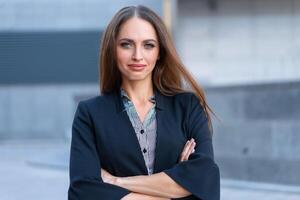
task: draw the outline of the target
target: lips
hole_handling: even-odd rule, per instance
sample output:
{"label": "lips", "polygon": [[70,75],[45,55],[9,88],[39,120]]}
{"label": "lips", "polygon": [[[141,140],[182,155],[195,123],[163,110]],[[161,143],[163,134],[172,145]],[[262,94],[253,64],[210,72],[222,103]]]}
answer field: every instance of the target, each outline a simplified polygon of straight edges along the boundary
{"label": "lips", "polygon": [[135,71],[141,71],[142,70],[147,66],[143,64],[130,64],[127,66],[131,67],[129,68]]}

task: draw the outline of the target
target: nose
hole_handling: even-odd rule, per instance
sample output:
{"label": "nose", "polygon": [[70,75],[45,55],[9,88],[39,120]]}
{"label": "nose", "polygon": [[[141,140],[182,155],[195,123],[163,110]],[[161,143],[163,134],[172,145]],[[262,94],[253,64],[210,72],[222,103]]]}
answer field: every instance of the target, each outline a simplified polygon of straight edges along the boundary
{"label": "nose", "polygon": [[143,59],[142,53],[140,48],[135,48],[134,53],[133,51],[132,59],[138,61],[139,61]]}

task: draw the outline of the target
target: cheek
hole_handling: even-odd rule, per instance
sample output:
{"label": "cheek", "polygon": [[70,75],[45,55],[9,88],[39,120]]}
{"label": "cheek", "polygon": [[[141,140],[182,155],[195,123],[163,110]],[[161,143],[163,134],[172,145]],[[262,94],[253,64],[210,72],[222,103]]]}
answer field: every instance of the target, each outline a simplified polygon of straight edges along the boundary
{"label": "cheek", "polygon": [[149,54],[145,55],[145,59],[147,60],[149,64],[152,63],[150,64],[155,64],[158,58],[158,52],[150,52],[152,53],[147,53]]}
{"label": "cheek", "polygon": [[127,63],[128,61],[129,59],[130,61],[131,55],[129,51],[127,51],[121,49],[117,49],[117,57],[118,63]]}

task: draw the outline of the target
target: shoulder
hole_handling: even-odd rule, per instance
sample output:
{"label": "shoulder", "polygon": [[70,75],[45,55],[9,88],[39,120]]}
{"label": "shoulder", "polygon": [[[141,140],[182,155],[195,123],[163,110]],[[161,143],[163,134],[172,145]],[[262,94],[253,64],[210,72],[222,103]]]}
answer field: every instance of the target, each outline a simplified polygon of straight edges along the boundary
{"label": "shoulder", "polygon": [[198,99],[199,102],[199,100],[195,93],[186,91],[187,92],[182,92],[177,94],[173,96],[174,99],[178,101],[182,101],[186,102],[186,101]]}
{"label": "shoulder", "polygon": [[191,92],[184,92],[179,94],[178,94],[173,97],[174,99],[174,104],[176,108],[179,108],[182,113],[184,113],[188,120],[190,120],[194,118],[196,116],[201,116],[205,117],[205,112],[204,108],[201,103],[200,99],[195,93]]}
{"label": "shoulder", "polygon": [[113,107],[114,104],[112,103],[114,102],[113,98],[114,98],[112,94],[106,94],[104,95],[100,95],[89,98],[85,100],[79,101],[78,105],[78,109],[82,109],[87,110],[91,112],[93,112],[99,110],[105,110]]}
{"label": "shoulder", "polygon": [[196,109],[194,108],[197,108],[198,112],[202,110],[203,109],[200,103],[200,101],[196,94],[192,92],[183,92],[170,96],[165,96],[164,106],[168,111],[170,113],[173,115],[174,114],[179,116],[183,116],[188,117],[192,111]]}
{"label": "shoulder", "polygon": [[173,100],[175,103],[176,104],[180,105],[187,109],[189,109],[191,107],[197,106],[201,106],[200,101],[200,100],[196,94],[192,92],[181,92],[183,93],[179,93],[173,96]]}

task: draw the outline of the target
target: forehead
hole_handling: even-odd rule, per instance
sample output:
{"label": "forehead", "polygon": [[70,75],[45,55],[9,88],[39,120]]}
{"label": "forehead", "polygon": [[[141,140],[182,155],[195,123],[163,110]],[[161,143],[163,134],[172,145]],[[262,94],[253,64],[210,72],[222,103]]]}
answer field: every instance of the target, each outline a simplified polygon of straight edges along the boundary
{"label": "forehead", "polygon": [[157,40],[157,37],[156,32],[153,26],[147,21],[137,17],[133,17],[125,22],[125,23],[121,25],[120,30],[117,37],[119,39],[125,38],[129,38],[135,40],[139,40],[152,39]]}

